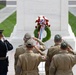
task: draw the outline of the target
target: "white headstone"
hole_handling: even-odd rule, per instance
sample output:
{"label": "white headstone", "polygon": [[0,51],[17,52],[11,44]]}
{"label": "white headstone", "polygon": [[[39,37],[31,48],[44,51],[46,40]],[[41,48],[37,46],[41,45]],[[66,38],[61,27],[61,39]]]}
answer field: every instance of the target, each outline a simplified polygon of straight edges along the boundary
{"label": "white headstone", "polygon": [[[25,33],[28,32],[29,32],[32,36],[36,25],[35,21],[36,19],[39,15],[43,15],[49,19],[51,25],[50,30],[51,28],[51,36],[52,36],[50,40],[50,42],[49,41],[45,43],[48,43],[46,44],[50,43],[50,45],[47,46],[49,47],[52,43],[53,45],[53,38],[55,34],[59,34],[73,46],[74,49],[75,47],[75,39],[74,34],[73,34],[71,29],[68,23],[68,1],[66,0],[32,0],[34,1],[30,0],[17,0],[17,23],[11,36],[11,37],[13,41],[19,43],[17,44],[21,44],[18,42],[22,42],[22,39]],[[17,40],[19,41],[16,41]]]}

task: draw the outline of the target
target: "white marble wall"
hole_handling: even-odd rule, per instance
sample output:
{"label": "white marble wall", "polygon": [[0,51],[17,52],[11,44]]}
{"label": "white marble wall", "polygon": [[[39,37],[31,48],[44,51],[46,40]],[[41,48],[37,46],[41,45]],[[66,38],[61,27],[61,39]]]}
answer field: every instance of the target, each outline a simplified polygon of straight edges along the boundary
{"label": "white marble wall", "polygon": [[[17,0],[17,23],[15,27],[14,26],[14,30],[12,34],[11,35],[13,42],[15,39],[16,44],[18,42],[20,42],[17,44],[22,43],[22,39],[25,33],[28,32],[33,36],[33,32],[35,28],[36,24],[35,22],[36,18],[40,15],[42,15],[46,16],[49,20],[51,25],[50,30],[51,28],[51,33],[52,37],[51,37],[50,41],[46,42],[49,43],[50,43],[51,40],[51,44],[49,45],[53,44],[52,41],[53,43],[53,38],[55,34],[60,34],[60,35],[71,43],[71,42],[74,44],[72,44],[75,49],[75,39],[74,34],[73,34],[71,29],[69,25],[68,24],[68,1],[66,0],[32,0],[34,1],[28,0]],[[18,41],[16,42],[16,40],[20,40]]]}
{"label": "white marble wall", "polygon": [[17,1],[18,8],[17,6],[18,10],[18,15],[17,20],[18,18],[17,26],[19,30],[31,31],[29,30],[33,31],[34,29],[35,24],[36,26],[35,21],[35,19],[40,15],[44,15],[45,16],[49,19],[51,26],[51,30],[54,31],[59,31],[66,30],[67,32],[68,26],[67,27],[68,21],[68,10],[67,12],[68,8],[67,4],[68,6],[68,1],[62,0],[56,0],[58,1],[52,0],[47,0],[49,1],[45,0],[32,0],[34,1],[28,0],[19,0],[21,1]]}

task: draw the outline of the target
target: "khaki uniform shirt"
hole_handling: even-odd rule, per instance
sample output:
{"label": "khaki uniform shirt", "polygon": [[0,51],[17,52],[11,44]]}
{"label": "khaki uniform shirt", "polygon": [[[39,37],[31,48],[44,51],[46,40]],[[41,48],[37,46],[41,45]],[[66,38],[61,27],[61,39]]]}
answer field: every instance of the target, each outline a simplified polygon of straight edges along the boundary
{"label": "khaki uniform shirt", "polygon": [[73,75],[72,68],[76,63],[76,55],[71,54],[66,51],[63,51],[59,54],[55,54],[57,55],[53,56],[51,64],[50,63],[49,75]]}
{"label": "khaki uniform shirt", "polygon": [[57,46],[53,46],[48,49],[47,55],[47,59],[45,63],[45,69],[46,75],[49,75],[49,68],[51,60],[54,55],[59,53],[60,49],[60,45],[55,45]]}
{"label": "khaki uniform shirt", "polygon": [[[19,55],[25,53],[26,51],[26,46],[24,45],[22,45],[17,48],[16,49],[14,57],[15,61],[14,62],[14,68],[16,68],[16,66],[18,59]],[[37,40],[40,45],[39,48],[41,51],[44,51],[46,48],[43,42],[38,39]],[[34,53],[38,53],[38,51],[33,48]]]}
{"label": "khaki uniform shirt", "polygon": [[43,62],[42,56],[39,54],[34,53],[33,51],[28,51],[27,49],[26,53],[23,54],[19,56],[19,59],[17,64],[16,73],[18,75],[39,75],[38,70],[38,65],[39,65],[42,60]]}
{"label": "khaki uniform shirt", "polygon": [[37,39],[36,42],[38,42],[39,46],[38,46],[41,51],[47,50],[46,49],[45,45],[41,40]]}
{"label": "khaki uniform shirt", "polygon": [[16,66],[18,59],[19,55],[25,53],[26,49],[27,48],[23,45],[17,48],[16,49],[14,57],[15,61],[14,64],[14,68],[16,68]]}

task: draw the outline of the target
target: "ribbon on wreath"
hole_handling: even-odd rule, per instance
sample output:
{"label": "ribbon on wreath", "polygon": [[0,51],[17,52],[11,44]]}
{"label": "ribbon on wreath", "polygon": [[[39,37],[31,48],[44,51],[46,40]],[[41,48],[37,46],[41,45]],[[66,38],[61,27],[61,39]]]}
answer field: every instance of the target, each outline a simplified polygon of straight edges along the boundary
{"label": "ribbon on wreath", "polygon": [[[37,25],[40,25],[40,28],[38,34],[38,38],[42,40],[42,34],[44,30],[46,25],[50,27],[49,22],[48,24],[49,20],[44,16],[38,16],[38,19],[34,22],[37,22]],[[37,27],[36,26],[36,28],[37,28]]]}
{"label": "ribbon on wreath", "polygon": [[[39,15],[35,22],[36,23],[38,24],[35,26],[34,35],[35,37],[40,39],[42,42],[46,42],[47,41],[51,38],[51,34],[49,21],[45,16],[40,15],[40,17]],[[46,36],[44,37],[42,37],[43,32],[45,29],[46,33]]]}

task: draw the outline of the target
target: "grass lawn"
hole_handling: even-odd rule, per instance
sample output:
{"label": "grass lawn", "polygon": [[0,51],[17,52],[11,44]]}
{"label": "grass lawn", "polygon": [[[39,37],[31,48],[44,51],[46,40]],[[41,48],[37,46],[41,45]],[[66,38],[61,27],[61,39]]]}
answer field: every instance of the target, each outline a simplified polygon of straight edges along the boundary
{"label": "grass lawn", "polygon": [[76,16],[75,16],[71,13],[69,11],[69,24],[71,25],[72,31],[73,31],[75,36],[76,36]]}
{"label": "grass lawn", "polygon": [[4,4],[0,4],[0,9],[4,8],[6,6]]}
{"label": "grass lawn", "polygon": [[4,30],[3,34],[7,37],[9,37],[11,33],[12,32],[14,27],[16,23],[16,12],[15,12],[11,15],[5,20],[1,23],[0,24],[0,29],[3,29]]}

